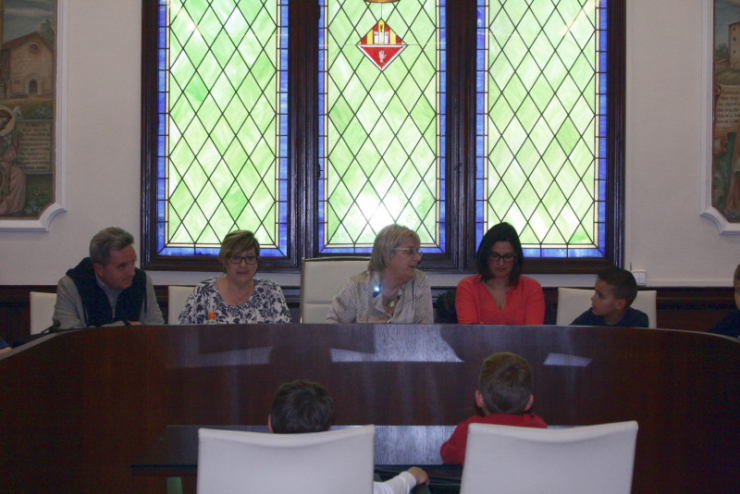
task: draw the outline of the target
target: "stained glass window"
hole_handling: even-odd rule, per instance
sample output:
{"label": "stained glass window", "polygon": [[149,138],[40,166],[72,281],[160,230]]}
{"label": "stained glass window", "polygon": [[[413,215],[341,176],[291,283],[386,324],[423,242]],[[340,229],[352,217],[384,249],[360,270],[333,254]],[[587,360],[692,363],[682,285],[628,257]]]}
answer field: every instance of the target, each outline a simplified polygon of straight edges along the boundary
{"label": "stained glass window", "polygon": [[605,257],[606,211],[607,51],[607,1],[579,0],[490,1],[479,0],[476,93],[477,161],[476,166],[478,226],[476,231],[478,242],[489,227],[507,220],[519,231],[526,257]]}
{"label": "stained glass window", "polygon": [[354,0],[321,0],[322,14],[319,35],[319,155],[321,174],[319,185],[319,250],[323,253],[370,252],[376,233],[387,224],[400,223],[419,233],[423,248],[428,252],[444,252],[445,214],[444,186],[445,176],[445,48],[444,1],[410,0],[380,4]]}
{"label": "stained glass window", "polygon": [[142,265],[151,269],[210,269],[223,235],[236,228],[254,230],[263,247],[261,269],[299,269],[301,257],[370,252],[377,230],[394,221],[418,231],[425,253],[425,271],[470,272],[477,245],[488,228],[501,221],[511,222],[520,234],[534,272],[590,272],[621,260],[623,151],[624,65],[624,0],[402,0],[381,4],[358,0],[159,0],[144,3],[144,81],[142,223]]}
{"label": "stained glass window", "polygon": [[233,229],[253,230],[262,245],[261,256],[285,256],[287,240],[287,15],[287,1],[187,0],[160,0],[160,21],[158,86],[160,92],[158,146],[160,155],[157,165],[157,251],[163,255],[184,256],[198,254],[217,255],[222,238]]}

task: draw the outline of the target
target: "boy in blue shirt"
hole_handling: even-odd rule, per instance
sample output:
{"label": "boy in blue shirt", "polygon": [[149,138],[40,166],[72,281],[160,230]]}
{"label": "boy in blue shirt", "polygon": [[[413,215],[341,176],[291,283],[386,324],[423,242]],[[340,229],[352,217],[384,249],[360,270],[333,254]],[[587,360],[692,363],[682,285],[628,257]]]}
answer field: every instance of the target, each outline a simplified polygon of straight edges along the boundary
{"label": "boy in blue shirt", "polygon": [[591,299],[592,307],[574,320],[570,325],[628,327],[645,328],[649,326],[648,316],[641,311],[630,307],[637,295],[637,284],[631,272],[617,267],[610,267],[599,273],[595,287],[595,292]]}

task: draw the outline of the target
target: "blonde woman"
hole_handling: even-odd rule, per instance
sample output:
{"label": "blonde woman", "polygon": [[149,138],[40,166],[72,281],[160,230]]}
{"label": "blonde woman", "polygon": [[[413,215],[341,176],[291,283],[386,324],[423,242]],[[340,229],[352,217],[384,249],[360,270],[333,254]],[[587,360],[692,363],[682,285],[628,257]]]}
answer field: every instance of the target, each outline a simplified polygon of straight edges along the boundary
{"label": "blonde woman", "polygon": [[407,323],[428,324],[433,323],[433,311],[430,285],[426,275],[417,269],[422,257],[419,237],[417,233],[401,225],[393,224],[382,229],[376,237],[367,271],[352,276],[333,300],[327,316],[327,321],[337,323]]}

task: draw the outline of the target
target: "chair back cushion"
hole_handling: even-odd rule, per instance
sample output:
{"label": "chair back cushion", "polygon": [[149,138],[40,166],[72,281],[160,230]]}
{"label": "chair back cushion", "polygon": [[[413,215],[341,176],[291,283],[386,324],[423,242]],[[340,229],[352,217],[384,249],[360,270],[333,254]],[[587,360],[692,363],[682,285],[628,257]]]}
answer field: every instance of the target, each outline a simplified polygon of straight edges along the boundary
{"label": "chair back cushion", "polygon": [[56,293],[38,292],[31,291],[30,294],[30,334],[37,334],[53,325],[53,317],[57,297]]}
{"label": "chair back cushion", "polygon": [[599,425],[553,429],[541,429],[484,424],[470,424],[461,488],[461,494],[478,494],[482,492],[494,492],[502,494],[525,493],[574,494],[630,494],[631,488],[637,428],[637,422],[632,421]]}
{"label": "chair back cushion", "polygon": [[326,317],[333,298],[345,284],[350,276],[367,270],[369,258],[363,257],[333,257],[329,258],[322,258],[304,259],[301,272],[300,305],[301,323],[322,323],[326,321]]}
{"label": "chair back cushion", "polygon": [[373,490],[374,439],[375,427],[370,425],[324,432],[299,434],[276,434],[207,429],[199,429],[199,438],[197,494],[266,494],[317,494],[348,493],[371,494]]}
{"label": "chair back cushion", "polygon": [[167,323],[170,325],[177,325],[179,321],[179,316],[184,308],[188,298],[193,293],[194,286],[168,286],[168,318]]}

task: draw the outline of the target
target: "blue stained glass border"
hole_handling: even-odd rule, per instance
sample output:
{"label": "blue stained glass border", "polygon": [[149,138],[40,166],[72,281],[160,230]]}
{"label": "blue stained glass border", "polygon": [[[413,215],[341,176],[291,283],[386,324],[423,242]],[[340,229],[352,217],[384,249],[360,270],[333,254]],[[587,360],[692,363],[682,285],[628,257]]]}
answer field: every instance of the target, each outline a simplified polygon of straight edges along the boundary
{"label": "blue stained glass border", "polygon": [[[167,104],[169,95],[168,86],[169,64],[168,25],[169,0],[159,0],[158,8],[157,79],[158,96],[157,105],[158,118],[157,133],[157,167],[156,254],[164,256],[218,256],[219,248],[191,246],[169,246],[166,237],[166,213],[167,203],[166,154],[168,135],[166,123],[168,118]],[[278,200],[276,210],[278,217],[278,242],[275,248],[261,248],[260,255],[266,257],[286,257],[288,242],[288,150],[288,22],[289,0],[277,0],[277,7],[279,15],[278,22],[278,91],[279,108],[277,116],[278,140],[277,146],[278,152],[277,160],[278,164],[277,182]]]}

